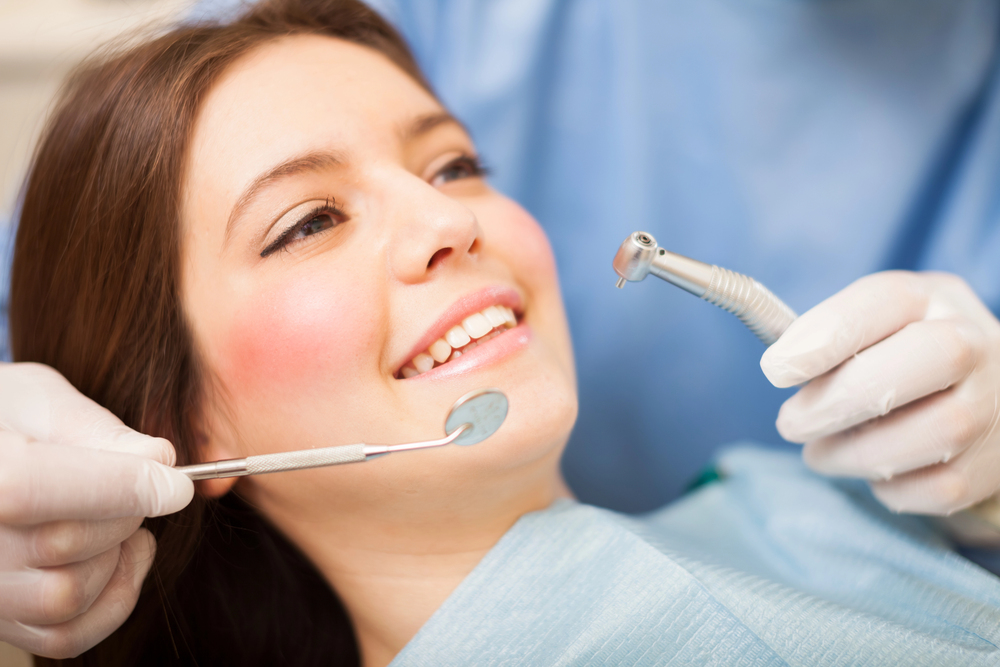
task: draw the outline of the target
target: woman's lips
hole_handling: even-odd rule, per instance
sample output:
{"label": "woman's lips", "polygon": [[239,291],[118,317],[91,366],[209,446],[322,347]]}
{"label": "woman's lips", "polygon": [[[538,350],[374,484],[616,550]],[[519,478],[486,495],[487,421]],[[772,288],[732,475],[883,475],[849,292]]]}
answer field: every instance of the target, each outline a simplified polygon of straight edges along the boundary
{"label": "woman's lips", "polygon": [[[454,302],[415,343],[406,357],[398,361],[393,375],[398,378],[405,377],[403,372],[406,367],[410,367],[406,375],[412,376],[417,371],[429,371],[432,364],[448,362],[452,349],[461,349],[472,342],[493,335],[498,329],[515,326],[520,319],[522,304],[521,296],[516,290],[505,286],[490,286],[465,295]],[[449,348],[445,357],[445,347]]]}
{"label": "woman's lips", "polygon": [[509,329],[485,342],[481,342],[472,349],[457,358],[411,378],[411,380],[436,379],[444,379],[466,374],[492,364],[527,347],[533,335],[530,326],[526,323],[522,322],[515,327]]}
{"label": "woman's lips", "polygon": [[480,312],[474,313],[450,329],[425,350],[416,355],[399,370],[395,377],[407,379],[429,371],[433,368],[456,359],[469,352],[477,346],[485,343],[517,325],[517,318],[512,310],[503,306],[490,306]]}

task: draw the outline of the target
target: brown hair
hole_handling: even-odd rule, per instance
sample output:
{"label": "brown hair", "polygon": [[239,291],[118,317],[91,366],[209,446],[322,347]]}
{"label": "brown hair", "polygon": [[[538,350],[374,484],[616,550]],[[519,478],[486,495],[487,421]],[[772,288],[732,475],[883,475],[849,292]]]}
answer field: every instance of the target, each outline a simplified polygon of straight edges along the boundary
{"label": "brown hair", "polygon": [[[26,187],[16,242],[11,282],[10,327],[14,359],[50,364],[86,395],[108,408],[132,428],[169,439],[175,445],[179,465],[198,460],[193,416],[201,403],[203,380],[178,299],[180,183],[188,140],[203,96],[226,67],[254,47],[279,36],[302,33],[328,35],[372,47],[428,88],[403,40],[381,17],[356,0],[266,0],[229,24],[204,23],[181,26],[164,35],[84,67],[71,78],[39,144]],[[298,551],[232,493],[218,502],[199,497],[180,514],[145,521],[159,543],[156,558],[134,613],[119,631],[80,658],[63,661],[37,660],[38,664],[115,665],[149,664],[256,665],[357,664],[358,654],[348,619],[333,591]]]}

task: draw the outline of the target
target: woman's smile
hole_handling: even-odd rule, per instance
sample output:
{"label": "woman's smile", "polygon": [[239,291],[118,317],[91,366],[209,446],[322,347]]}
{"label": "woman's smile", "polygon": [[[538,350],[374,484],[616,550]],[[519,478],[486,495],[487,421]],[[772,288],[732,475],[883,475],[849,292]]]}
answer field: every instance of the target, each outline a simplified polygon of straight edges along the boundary
{"label": "woman's smile", "polygon": [[[441,378],[468,372],[474,368],[502,357],[520,348],[514,339],[527,343],[531,331],[527,324],[518,325],[523,316],[522,298],[515,289],[496,286],[484,288],[460,298],[441,315],[413,347],[406,361],[393,375],[401,380],[424,375],[429,378]],[[508,331],[516,328],[520,330],[518,337],[504,336]],[[494,345],[486,345],[500,337],[505,338]],[[460,364],[454,363],[466,355],[470,355]]]}

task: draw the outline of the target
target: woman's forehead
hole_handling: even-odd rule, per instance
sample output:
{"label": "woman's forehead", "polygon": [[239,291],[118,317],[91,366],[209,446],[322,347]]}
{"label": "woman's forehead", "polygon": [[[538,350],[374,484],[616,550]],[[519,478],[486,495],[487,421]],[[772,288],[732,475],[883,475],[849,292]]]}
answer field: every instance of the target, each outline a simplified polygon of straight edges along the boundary
{"label": "woman's forehead", "polygon": [[429,93],[383,55],[372,49],[330,37],[308,35],[284,37],[264,44],[233,64],[207,94],[195,125],[187,161],[185,193],[186,202],[213,218],[226,215],[254,179],[295,156],[324,153],[340,155],[345,163],[401,154],[407,129],[426,118],[441,114],[445,111]]}
{"label": "woman's forehead", "polygon": [[223,159],[230,157],[249,167],[251,161],[259,169],[268,161],[284,158],[288,153],[315,150],[349,151],[391,149],[400,127],[405,127],[415,119],[443,109],[429,93],[383,55],[367,47],[324,36],[304,35],[280,38],[264,44],[234,63],[213,87],[204,101],[195,129],[192,145],[194,153],[210,152]]}

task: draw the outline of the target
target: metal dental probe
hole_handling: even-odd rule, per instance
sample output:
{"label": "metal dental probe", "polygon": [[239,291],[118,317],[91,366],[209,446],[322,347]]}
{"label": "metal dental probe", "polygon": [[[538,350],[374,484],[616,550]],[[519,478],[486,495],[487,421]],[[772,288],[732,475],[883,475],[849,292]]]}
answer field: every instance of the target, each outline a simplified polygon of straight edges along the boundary
{"label": "metal dental probe", "polygon": [[436,440],[390,445],[355,444],[254,456],[241,459],[230,459],[178,467],[179,471],[196,480],[263,474],[361,462],[384,454],[443,446],[448,444],[471,445],[478,443],[494,434],[504,422],[508,409],[508,399],[499,389],[481,389],[466,394],[459,398],[452,407],[445,422],[446,437]]}
{"label": "metal dental probe", "polygon": [[766,345],[773,344],[796,318],[796,313],[764,286],[752,278],[714,265],[706,264],[660,248],[651,234],[637,230],[622,243],[613,261],[613,268],[619,276],[616,286],[621,289],[627,281],[641,282],[647,275],[652,274],[693,294],[735,315]]}

